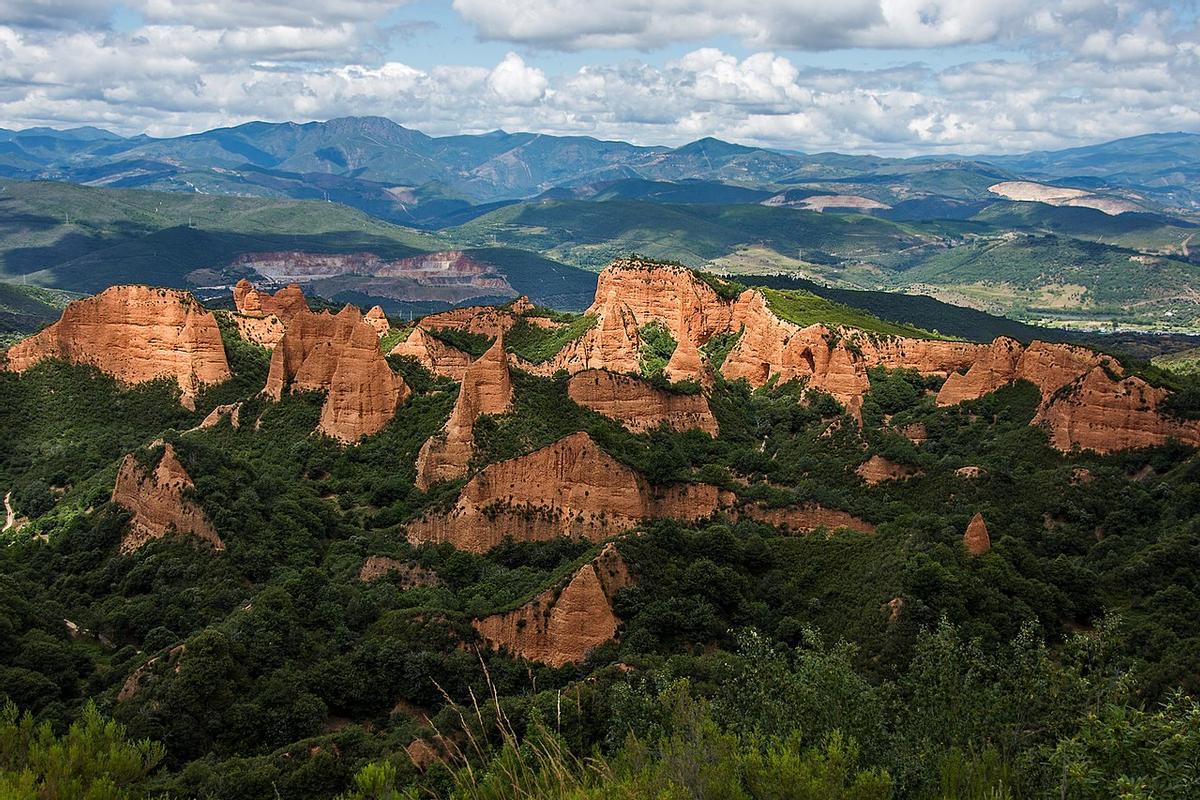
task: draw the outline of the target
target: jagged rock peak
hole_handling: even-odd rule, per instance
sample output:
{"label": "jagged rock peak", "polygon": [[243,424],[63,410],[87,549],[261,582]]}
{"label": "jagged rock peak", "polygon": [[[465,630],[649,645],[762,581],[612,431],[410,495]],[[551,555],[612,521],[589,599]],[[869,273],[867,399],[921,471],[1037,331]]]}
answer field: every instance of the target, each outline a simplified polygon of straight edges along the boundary
{"label": "jagged rock peak", "polygon": [[59,320],[37,334],[14,345],[6,352],[6,365],[11,371],[22,372],[46,358],[58,358],[74,363],[91,365],[127,385],[165,377],[175,380],[181,389],[181,403],[193,409],[195,397],[202,387],[224,381],[231,375],[216,319],[188,292],[137,285],[120,285],[109,288],[93,297],[75,301],[67,306]]}
{"label": "jagged rock peak", "polygon": [[318,430],[345,443],[354,443],[362,437],[376,433],[390,422],[399,406],[410,392],[402,377],[393,373],[379,348],[379,338],[357,309],[348,305],[336,314],[301,312],[294,317],[281,341],[272,354],[265,393],[278,401],[286,389],[293,391],[318,390],[327,392]]}
{"label": "jagged rock peak", "polygon": [[977,512],[971,520],[963,536],[963,543],[969,556],[976,557],[988,552],[991,547],[990,535],[982,514]]}
{"label": "jagged rock peak", "polygon": [[513,388],[502,334],[484,354],[469,365],[464,372],[458,397],[453,410],[442,432],[431,437],[422,445],[416,464],[416,485],[423,491],[436,482],[456,479],[466,474],[474,451],[474,424],[481,414],[498,415],[509,411],[513,398]]}
{"label": "jagged rock peak", "polygon": [[173,532],[193,535],[211,544],[216,551],[224,550],[224,545],[212,524],[201,508],[184,493],[193,487],[192,480],[180,462],[172,445],[168,442],[156,467],[152,472],[146,472],[134,454],[126,455],[120,466],[111,497],[112,502],[133,513],[128,528],[119,547],[122,553],[130,553],[149,542]]}
{"label": "jagged rock peak", "polygon": [[592,649],[615,638],[621,624],[613,609],[612,601],[618,590],[633,583],[627,565],[614,545],[608,542],[595,559],[578,569],[560,590],[556,587],[543,592],[528,603],[512,611],[477,619],[472,625],[493,648],[504,648],[516,655],[556,667],[582,661]]}

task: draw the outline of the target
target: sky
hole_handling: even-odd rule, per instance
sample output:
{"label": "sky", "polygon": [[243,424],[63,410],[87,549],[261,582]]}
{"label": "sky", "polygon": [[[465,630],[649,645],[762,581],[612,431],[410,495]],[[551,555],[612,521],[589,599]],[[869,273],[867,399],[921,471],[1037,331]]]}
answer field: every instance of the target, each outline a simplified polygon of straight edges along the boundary
{"label": "sky", "polygon": [[123,0],[0,0],[0,128],[99,126],[124,135],[171,136],[255,120],[303,122],[352,115],[379,115],[435,136],[501,130],[586,135],[645,144],[678,145],[705,136],[782,149],[900,155],[1019,152],[1087,144],[1141,133],[1200,130],[1200,0],[543,0]]}

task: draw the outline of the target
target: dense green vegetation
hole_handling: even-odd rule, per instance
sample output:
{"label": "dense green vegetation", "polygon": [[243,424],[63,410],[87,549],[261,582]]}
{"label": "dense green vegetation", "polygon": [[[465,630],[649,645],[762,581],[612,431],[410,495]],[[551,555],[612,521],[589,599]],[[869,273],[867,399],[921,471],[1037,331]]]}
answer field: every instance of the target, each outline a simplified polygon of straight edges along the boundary
{"label": "dense green vegetation", "polygon": [[839,304],[802,290],[786,290],[763,288],[762,291],[772,312],[781,318],[802,326],[807,326],[820,323],[831,327],[844,326],[882,335],[915,338],[943,338],[937,334],[908,325],[887,322],[855,308]]}
{"label": "dense green vegetation", "polygon": [[45,289],[40,287],[0,282],[0,348],[58,319],[63,308],[78,295],[60,290]]}
{"label": "dense green vegetation", "polygon": [[[655,486],[702,479],[770,508],[819,503],[873,523],[876,532],[799,535],[728,513],[691,525],[661,519],[616,542],[636,581],[615,596],[622,634],[579,665],[553,669],[486,649],[469,623],[474,617],[518,606],[575,571],[599,546],[584,542],[504,543],[484,556],[405,541],[404,524],[453,502],[462,481],[416,489],[414,461],[423,442],[444,426],[458,387],[403,358],[388,359],[414,391],[390,425],[352,448],[313,434],[322,397],[295,393],[274,404],[261,397],[268,356],[222,321],[222,336],[235,378],[202,394],[193,413],[179,407],[174,386],[157,383],[126,389],[88,368],[49,361],[20,376],[0,372],[0,485],[26,522],[0,546],[0,697],[20,709],[0,712],[0,793],[29,797],[125,797],[315,798],[448,797],[683,798],[1186,798],[1195,795],[1200,648],[1200,466],[1192,450],[1176,445],[1107,455],[1057,453],[1031,421],[1040,399],[1035,387],[1020,383],[960,407],[938,408],[930,393],[940,382],[909,371],[870,370],[861,431],[831,397],[792,383],[757,389],[718,377],[708,397],[722,435],[659,430],[638,434],[569,401],[565,378],[514,373],[514,409],[476,423],[476,466],[523,454],[580,430]],[[108,501],[117,462],[130,451],[152,464],[159,439],[172,443],[195,485],[191,493],[227,544],[220,554],[183,537],[167,536],[125,556],[116,551],[129,515]],[[529,358],[562,346],[596,320],[579,316],[560,329],[514,328],[506,343]],[[781,291],[775,301],[801,321],[820,310],[829,325],[861,312]],[[433,577],[417,587],[395,572],[365,583],[358,571],[369,555],[388,556]],[[866,486],[854,470],[873,454],[913,468],[914,478]],[[977,511],[990,527],[992,550],[973,559],[961,547],[962,532]],[[215,404],[241,401],[241,425],[193,429]],[[448,763],[419,771],[404,750],[416,738],[435,743]],[[669,341],[646,330],[647,355],[669,358]],[[919,447],[898,431],[918,422],[929,434]],[[705,348],[719,364],[735,336]]]}
{"label": "dense green vegetation", "polygon": [[552,358],[566,346],[581,337],[598,322],[595,314],[584,314],[556,327],[543,327],[530,323],[520,318],[504,337],[507,350],[532,363],[542,363]]}

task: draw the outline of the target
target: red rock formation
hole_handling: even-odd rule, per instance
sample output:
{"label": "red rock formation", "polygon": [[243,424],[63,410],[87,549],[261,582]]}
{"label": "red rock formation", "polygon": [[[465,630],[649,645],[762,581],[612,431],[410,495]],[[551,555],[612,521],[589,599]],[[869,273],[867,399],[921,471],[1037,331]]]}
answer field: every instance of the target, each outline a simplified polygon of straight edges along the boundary
{"label": "red rock formation", "polygon": [[842,528],[865,533],[874,533],[875,526],[844,511],[828,508],[815,504],[777,508],[766,508],[756,503],[751,503],[738,510],[740,515],[756,521],[797,532],[808,533],[823,528],[833,530]]}
{"label": "red rock formation", "polygon": [[408,538],[411,543],[449,542],[459,549],[483,553],[510,537],[518,541],[542,541],[564,536],[600,541],[631,528],[646,518],[671,515],[691,520],[709,517],[726,498],[714,487],[697,484],[653,490],[640,474],[609,456],[581,431],[527,455],[489,465],[467,482],[455,506],[447,513],[429,515],[408,525]]}
{"label": "red rock formation", "polygon": [[427,369],[437,375],[461,381],[471,361],[470,355],[446,343],[427,332],[422,327],[416,327],[405,340],[396,344],[389,354],[414,358]]}
{"label": "red rock formation", "polygon": [[572,400],[605,416],[621,422],[632,432],[644,432],[664,425],[675,431],[699,429],[715,437],[718,433],[718,425],[710,410],[707,399],[702,394],[690,395],[678,394],[657,388],[645,381],[600,370],[585,370],[572,376],[568,383],[568,394]]}
{"label": "red rock formation", "polygon": [[957,477],[969,480],[980,479],[986,472],[979,466],[971,465],[958,468],[954,473]]}
{"label": "red rock formation", "polygon": [[144,686],[149,685],[154,677],[153,672],[156,666],[165,659],[164,665],[179,672],[179,660],[186,652],[186,645],[181,643],[173,647],[164,654],[152,657],[133,671],[127,678],[118,693],[117,702],[124,702],[134,697]]}
{"label": "red rock formation", "polygon": [[507,333],[516,322],[518,315],[510,308],[490,306],[472,306],[451,309],[424,317],[418,322],[418,327],[428,330],[449,329],[458,330],[491,338],[495,338]]}
{"label": "red rock formation", "polygon": [[379,305],[374,305],[367,313],[364,317],[364,321],[375,330],[378,336],[383,337],[390,331],[390,324],[383,310]]}
{"label": "red rock formation", "polygon": [[161,538],[171,532],[190,534],[207,542],[219,551],[224,549],[224,545],[202,509],[184,494],[194,486],[190,477],[178,460],[172,445],[168,443],[156,468],[152,473],[145,473],[134,454],[127,455],[121,463],[111,497],[112,502],[132,512],[129,527],[120,544],[120,553],[133,552],[150,541]]}
{"label": "red rock formation", "polygon": [[282,339],[285,332],[285,325],[274,313],[263,317],[238,314],[229,314],[229,318],[237,325],[240,336],[245,340],[259,345],[268,349],[273,349]]}
{"label": "red rock formation", "polygon": [[915,475],[920,474],[919,471],[904,465],[897,464],[876,453],[856,469],[856,473],[869,485],[875,485],[885,481],[906,479]]}
{"label": "red rock formation", "polygon": [[963,536],[963,543],[969,556],[976,557],[989,551],[991,546],[989,533],[983,517],[981,513],[976,513],[970,522]]}
{"label": "red rock formation", "polygon": [[1200,446],[1200,422],[1171,418],[1158,410],[1169,393],[1164,389],[1152,386],[1136,376],[1115,380],[1101,367],[1095,367],[1078,380],[1050,396],[1038,410],[1033,423],[1044,424],[1049,432],[1052,444],[1060,450],[1067,451],[1077,447],[1104,453],[1125,449],[1161,445],[1173,437],[1192,446]]}
{"label": "red rock formation", "polygon": [[58,358],[75,363],[89,364],[127,385],[165,377],[176,380],[181,390],[181,403],[192,409],[197,392],[205,385],[220,383],[231,376],[216,320],[187,292],[136,285],[112,286],[98,295],[68,304],[60,320],[35,335],[14,345],[6,353],[7,369],[20,373],[46,358]]}
{"label": "red rock formation", "polygon": [[359,568],[358,579],[363,582],[369,582],[388,575],[395,574],[399,576],[402,588],[406,589],[435,586],[441,584],[437,574],[418,565],[411,564],[381,555],[370,555]]}
{"label": "red rock formation", "polygon": [[224,418],[228,415],[232,428],[237,429],[240,425],[240,412],[241,402],[215,406],[214,408],[197,427],[199,429],[205,429],[215,427]]}
{"label": "red rock formation", "polygon": [[905,426],[900,431],[901,434],[918,446],[924,444],[928,439],[928,433],[927,428],[924,423],[916,422]]}
{"label": "red rock formation", "polygon": [[589,311],[596,314],[618,303],[630,312],[639,326],[652,322],[661,322],[668,328],[676,341],[700,345],[716,334],[730,329],[732,305],[717,295],[714,289],[687,268],[631,259],[613,261],[599,276],[594,302]]}
{"label": "red rock formation", "polygon": [[260,291],[244,278],[235,285],[233,291],[234,303],[238,313],[246,316],[257,317],[276,316],[286,325],[297,313],[310,311],[301,288],[296,284],[291,284],[277,291],[274,295]]}
{"label": "red rock formation", "polygon": [[377,432],[390,422],[409,391],[402,378],[394,374],[379,350],[378,337],[373,329],[363,321],[359,311],[348,305],[337,314],[302,312],[293,318],[281,343],[273,350],[265,393],[278,401],[288,386],[293,391],[318,390],[327,391],[318,430],[343,442],[355,442],[360,438]]}
{"label": "red rock formation", "polygon": [[613,610],[612,601],[618,590],[632,583],[628,568],[613,544],[609,543],[594,560],[580,568],[560,590],[556,587],[541,593],[529,603],[513,611],[476,620],[473,624],[482,637],[496,648],[503,648],[516,655],[556,667],[582,661],[590,651],[616,637],[620,622]]}
{"label": "red rock formation", "polygon": [[1068,345],[1034,342],[1027,349],[1013,339],[1000,337],[982,351],[965,374],[951,373],[936,397],[938,405],[945,406],[980,397],[1019,379],[1034,383],[1045,399],[1062,386],[1075,380],[1107,359],[1090,350]]}
{"label": "red rock formation", "polygon": [[436,482],[456,479],[466,474],[474,449],[474,423],[481,414],[499,415],[507,412],[511,408],[513,389],[502,337],[500,335],[486,353],[466,368],[455,406],[442,432],[428,439],[421,448],[416,464],[416,484],[423,492]]}
{"label": "red rock formation", "polygon": [[689,340],[685,339],[679,341],[668,362],[664,369],[664,376],[672,382],[695,381],[707,390],[712,388],[714,381],[713,373],[697,346]]}

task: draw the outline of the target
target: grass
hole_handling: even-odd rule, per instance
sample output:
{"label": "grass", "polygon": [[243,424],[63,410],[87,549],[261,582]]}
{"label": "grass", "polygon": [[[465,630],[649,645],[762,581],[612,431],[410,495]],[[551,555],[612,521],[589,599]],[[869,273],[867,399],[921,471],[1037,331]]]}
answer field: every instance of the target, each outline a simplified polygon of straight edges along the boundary
{"label": "grass", "polygon": [[802,326],[822,324],[832,327],[849,327],[883,335],[929,339],[944,339],[949,338],[936,333],[909,325],[885,321],[857,309],[837,303],[802,290],[784,290],[765,288],[762,291],[772,312],[783,319]]}
{"label": "grass", "polygon": [[556,328],[543,328],[532,325],[520,318],[505,336],[506,347],[509,351],[532,363],[544,363],[552,358],[570,343],[580,338],[598,322],[595,314],[583,314],[564,326]]}

